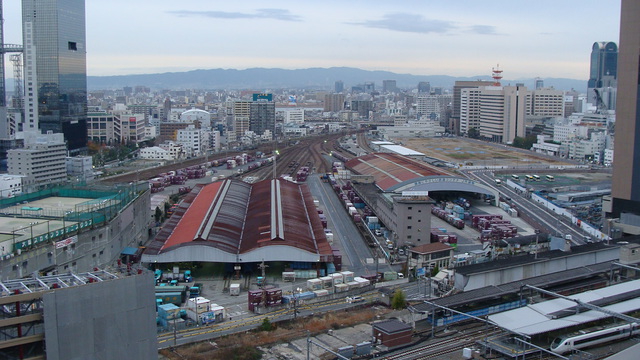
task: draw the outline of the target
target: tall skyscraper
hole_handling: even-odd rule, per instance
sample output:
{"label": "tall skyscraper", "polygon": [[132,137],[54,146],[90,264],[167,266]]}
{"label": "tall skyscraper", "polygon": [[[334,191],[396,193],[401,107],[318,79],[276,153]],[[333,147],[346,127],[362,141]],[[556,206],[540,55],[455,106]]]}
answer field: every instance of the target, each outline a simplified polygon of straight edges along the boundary
{"label": "tall skyscraper", "polygon": [[418,85],[417,89],[419,93],[424,93],[429,94],[430,92],[431,87],[430,86],[430,82],[419,82]]}
{"label": "tall skyscraper", "polygon": [[[601,101],[609,109],[616,109],[616,104],[615,99],[617,86],[618,62],[618,47],[615,42],[595,42],[592,47],[590,67],[590,73],[588,83],[588,101],[593,104],[597,104]],[[598,93],[594,90],[597,89]]]}
{"label": "tall skyscraper", "polygon": [[342,93],[344,90],[344,85],[343,81],[339,81],[341,80],[337,81],[336,81],[334,85],[334,92],[337,93]]}
{"label": "tall skyscraper", "polygon": [[620,218],[623,223],[626,217],[632,218],[631,223],[640,224],[640,107],[640,94],[638,88],[640,61],[640,24],[637,20],[640,16],[640,2],[633,0],[621,0],[620,51],[617,67],[619,74],[615,132],[615,138],[612,189],[612,200],[611,207],[607,209],[603,202],[603,209],[611,218]]}
{"label": "tall skyscraper", "polygon": [[[86,147],[87,139],[86,119],[87,113],[86,37],[85,32],[85,0],[22,0],[23,39],[26,45],[28,36],[32,36],[32,44],[35,49],[35,69],[30,69],[27,62],[25,72],[29,77],[29,71],[34,72],[36,80],[34,84],[27,83],[25,87],[29,97],[28,88],[34,85],[37,89],[38,121],[40,130],[44,133],[50,130],[57,133],[63,133],[69,149],[74,150]],[[32,34],[25,34],[28,28],[32,28]],[[25,48],[27,59],[29,49]]]}
{"label": "tall skyscraper", "polygon": [[383,93],[394,92],[398,91],[397,90],[397,84],[396,80],[383,80]]}

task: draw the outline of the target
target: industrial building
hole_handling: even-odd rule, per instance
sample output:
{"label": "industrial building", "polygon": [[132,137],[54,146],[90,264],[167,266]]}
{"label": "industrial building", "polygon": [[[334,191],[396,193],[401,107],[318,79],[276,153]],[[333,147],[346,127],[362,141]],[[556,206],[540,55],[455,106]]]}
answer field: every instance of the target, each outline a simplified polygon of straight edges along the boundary
{"label": "industrial building", "polygon": [[0,304],[3,310],[0,316],[0,358],[5,359],[102,359],[157,359],[157,336],[156,332],[153,273],[146,272],[130,274],[96,269],[90,272],[48,276],[37,276],[0,282]]}
{"label": "industrial building", "polygon": [[499,198],[497,192],[489,187],[469,179],[453,176],[443,169],[423,163],[397,153],[400,149],[393,147],[395,153],[375,153],[355,158],[345,163],[346,168],[352,172],[351,180],[358,195],[372,210],[391,233],[389,237],[397,246],[410,245],[420,245],[430,242],[431,208],[435,201],[428,195],[432,192],[445,191],[456,192],[479,193]]}
{"label": "industrial building", "polygon": [[142,257],[143,263],[169,263],[198,261],[237,264],[245,264],[278,261],[312,263],[317,270],[326,263],[333,262],[333,253],[324,231],[312,196],[307,186],[280,179],[266,180],[251,185],[238,180],[227,179],[206,185],[198,184],[185,198],[154,239],[147,247]]}

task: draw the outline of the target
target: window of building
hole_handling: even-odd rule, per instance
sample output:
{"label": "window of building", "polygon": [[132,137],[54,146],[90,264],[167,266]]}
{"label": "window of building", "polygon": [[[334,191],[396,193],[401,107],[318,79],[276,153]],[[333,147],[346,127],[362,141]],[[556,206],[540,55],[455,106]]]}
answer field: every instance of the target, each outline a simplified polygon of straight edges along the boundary
{"label": "window of building", "polygon": [[68,42],[68,50],[75,51],[77,51],[77,43],[75,42],[70,42],[72,41]]}
{"label": "window of building", "polygon": [[407,229],[412,229],[412,226],[407,226]]}

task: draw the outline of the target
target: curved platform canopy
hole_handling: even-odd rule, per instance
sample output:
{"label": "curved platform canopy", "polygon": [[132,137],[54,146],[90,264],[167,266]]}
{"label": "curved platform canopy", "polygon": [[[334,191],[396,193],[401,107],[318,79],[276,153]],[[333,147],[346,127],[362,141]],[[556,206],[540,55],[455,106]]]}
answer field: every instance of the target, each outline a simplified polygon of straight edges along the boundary
{"label": "curved platform canopy", "polygon": [[498,192],[491,188],[483,184],[470,179],[450,176],[426,176],[405,181],[387,189],[388,192],[402,193],[405,192],[421,192],[444,191],[459,191],[477,193],[488,195],[492,195],[496,198],[498,198]]}

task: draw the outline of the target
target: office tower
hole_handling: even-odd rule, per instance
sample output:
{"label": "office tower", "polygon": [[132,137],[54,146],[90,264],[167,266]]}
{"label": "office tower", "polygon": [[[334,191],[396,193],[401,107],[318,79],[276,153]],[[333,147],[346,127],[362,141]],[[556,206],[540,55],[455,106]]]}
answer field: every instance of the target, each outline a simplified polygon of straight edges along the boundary
{"label": "office tower", "polygon": [[638,224],[640,220],[640,134],[640,115],[639,111],[640,95],[638,88],[638,84],[640,61],[640,24],[637,20],[640,16],[640,2],[633,0],[621,0],[620,51],[618,62],[619,75],[615,131],[615,138],[612,189],[612,201],[611,206],[608,210],[603,202],[603,208],[611,218],[620,218],[624,222],[626,217],[634,218],[631,222]]}
{"label": "office tower", "polygon": [[451,120],[453,129],[452,128],[453,133],[458,135],[462,135],[460,128],[460,106],[461,90],[465,88],[476,88],[482,86],[489,86],[494,83],[490,81],[457,81],[454,83],[453,94],[453,103]]}
{"label": "office tower", "polygon": [[342,93],[344,90],[344,85],[343,81],[336,81],[334,87],[335,94],[336,93]]}
{"label": "office tower", "polygon": [[396,92],[397,92],[397,85],[396,80],[383,80],[383,93]]}
{"label": "office tower", "polygon": [[470,128],[475,128],[481,138],[491,141],[503,143],[511,143],[515,137],[525,137],[525,117],[530,108],[527,104],[531,101],[531,93],[523,86],[484,86],[482,87],[461,89],[460,106],[460,129],[468,132]]}
{"label": "office tower", "polygon": [[[86,147],[87,139],[86,119],[87,107],[85,10],[85,0],[22,0],[23,41],[29,37],[26,33],[31,23],[33,42],[36,50],[35,57],[35,72],[38,101],[39,127],[42,132],[52,131],[56,133],[62,133],[71,151]],[[29,76],[30,67],[27,62],[25,72]],[[30,86],[27,82],[27,94]]]}
{"label": "office tower", "polygon": [[587,95],[589,103],[597,105],[600,108],[615,110],[616,106],[615,100],[617,87],[618,57],[618,46],[613,42],[595,42],[592,47],[590,70]]}
{"label": "office tower", "polygon": [[429,94],[430,92],[430,82],[419,82],[418,84],[418,88],[417,88],[419,93],[424,93]]}
{"label": "office tower", "polygon": [[540,78],[535,78],[535,90],[539,90],[543,88],[544,88],[544,80]]}

